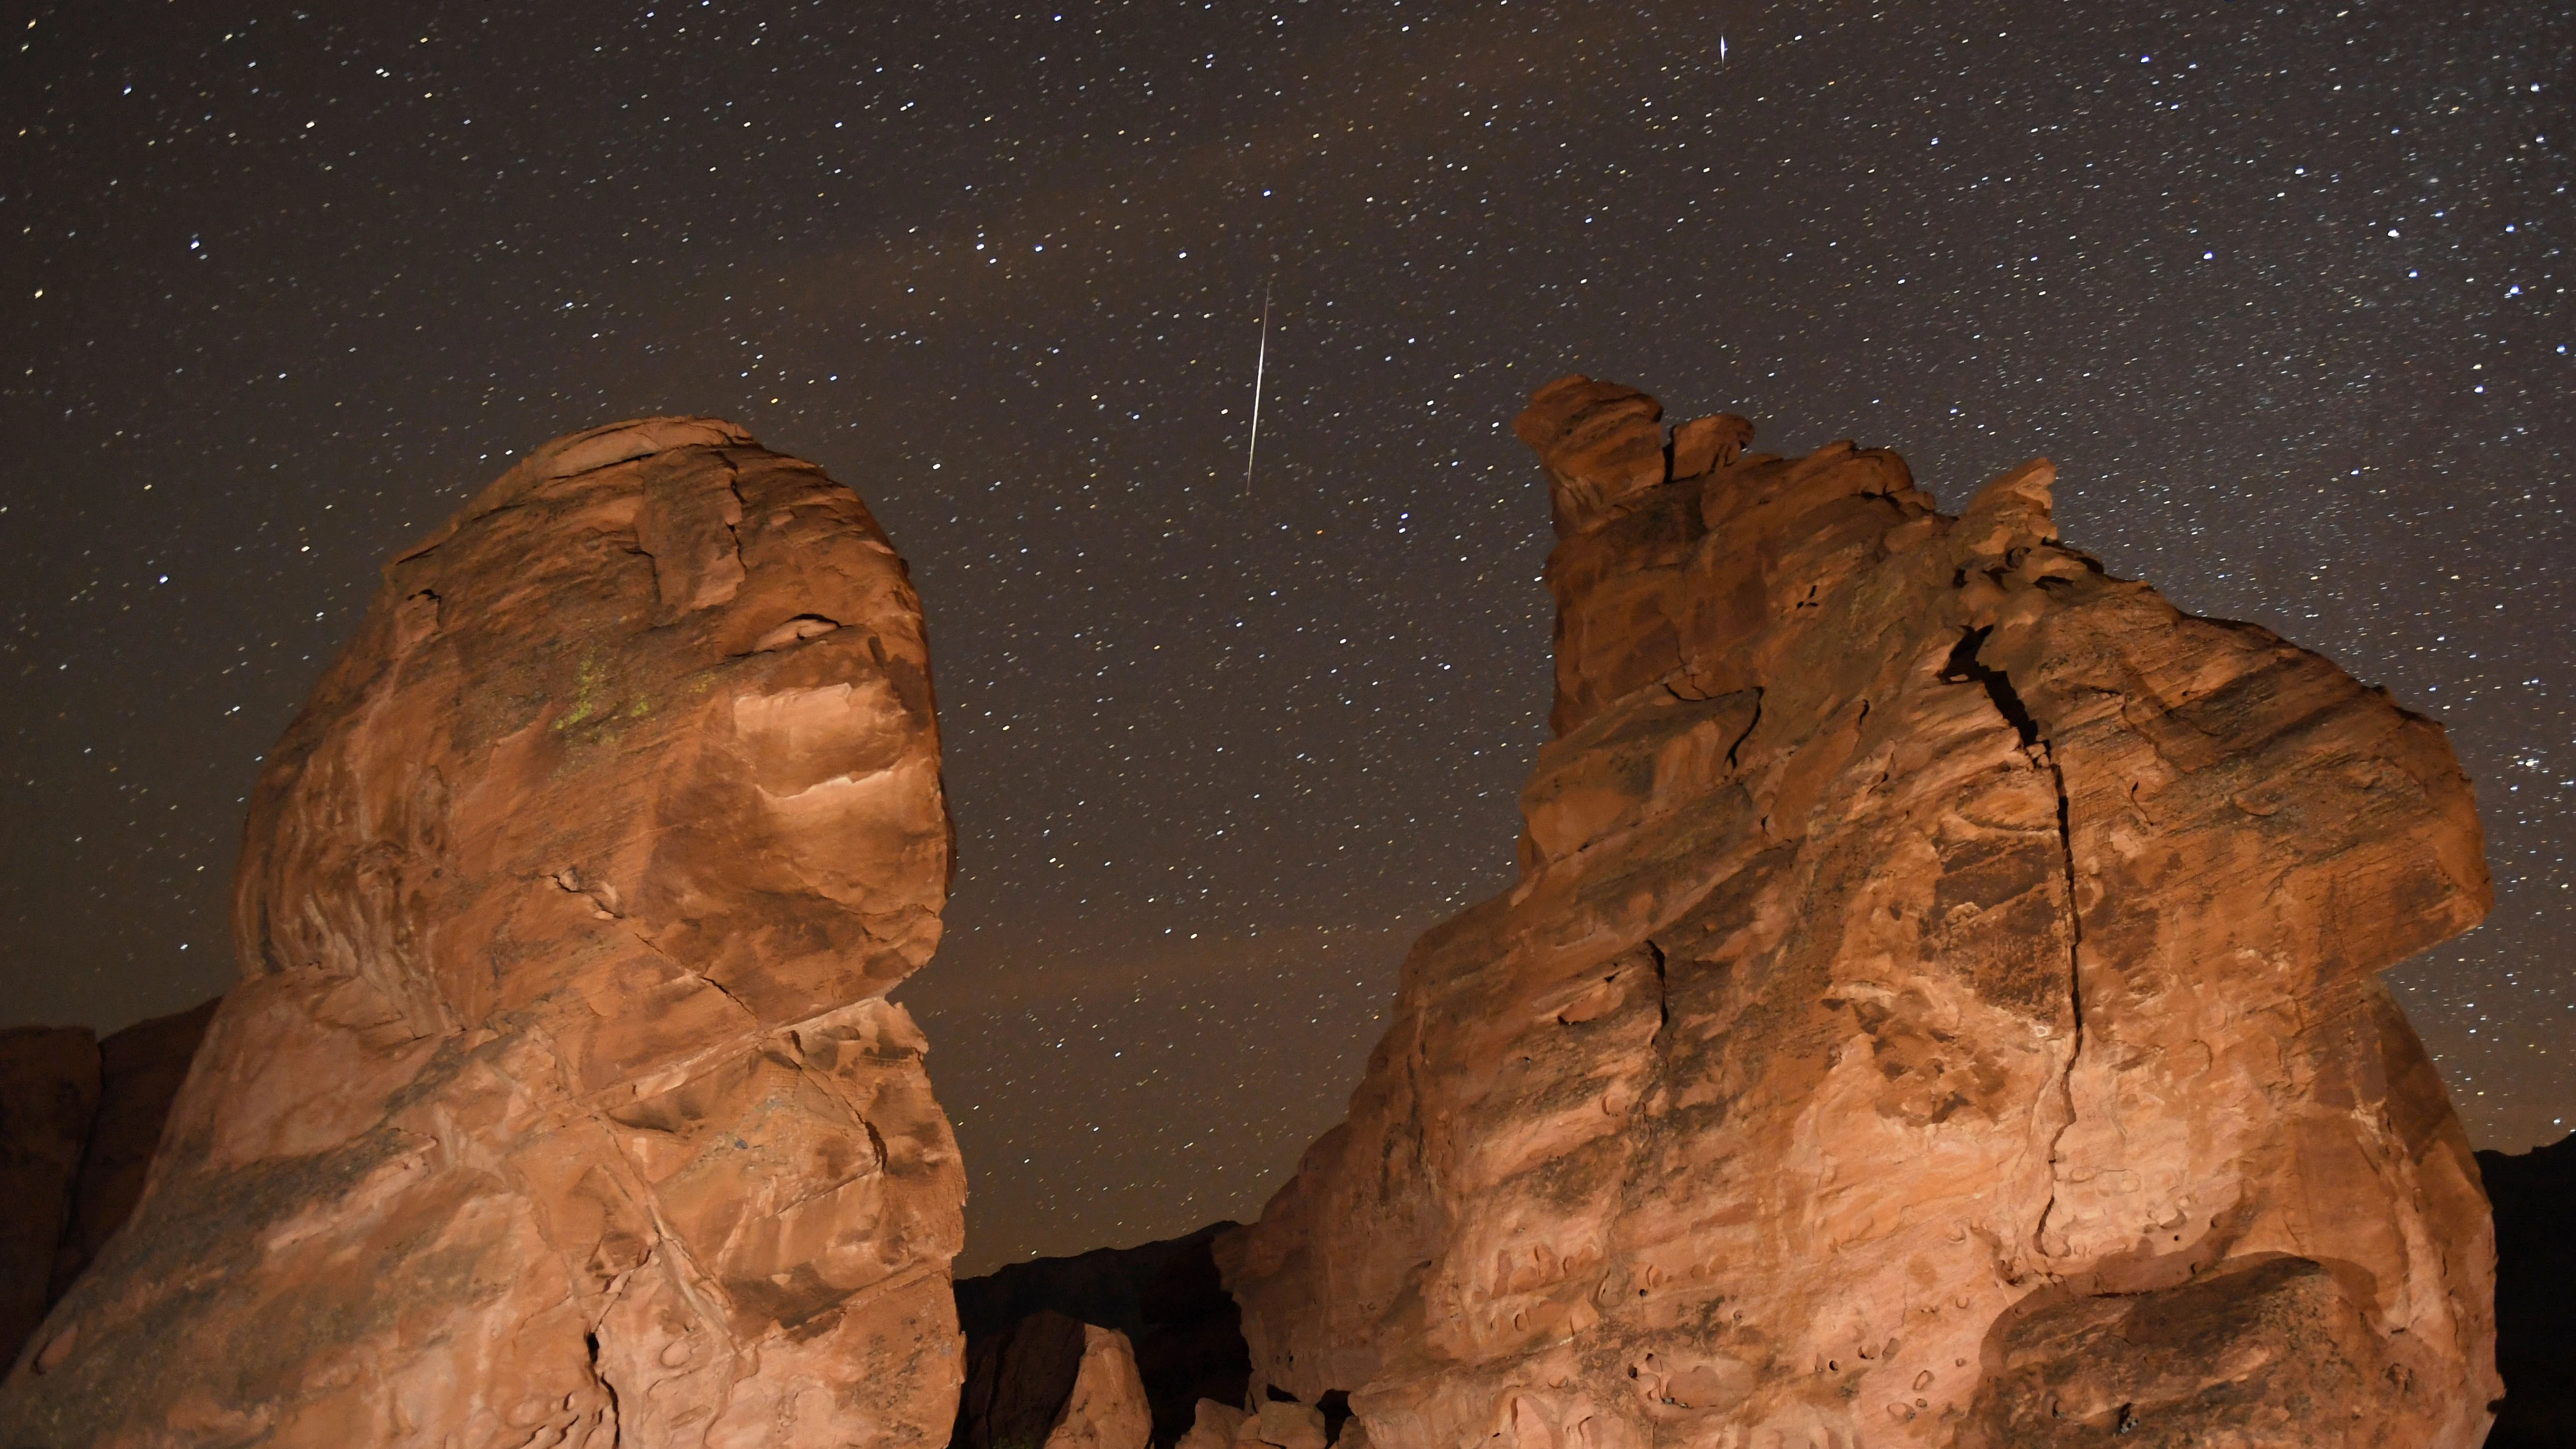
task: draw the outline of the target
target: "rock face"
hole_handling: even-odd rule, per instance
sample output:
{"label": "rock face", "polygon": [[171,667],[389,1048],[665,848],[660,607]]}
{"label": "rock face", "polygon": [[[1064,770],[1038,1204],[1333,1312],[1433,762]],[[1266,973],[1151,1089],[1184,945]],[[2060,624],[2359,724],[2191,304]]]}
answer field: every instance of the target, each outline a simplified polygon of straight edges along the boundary
{"label": "rock face", "polygon": [[2498,1262],[2496,1301],[2497,1359],[2506,1392],[2486,1449],[2561,1449],[2576,1442],[2576,1239],[2568,1229],[2576,1220],[2576,1134],[2516,1156],[2486,1150],[2477,1153],[2483,1184],[2493,1204]]}
{"label": "rock face", "polygon": [[1241,1403],[1251,1369],[1236,1305],[1221,1283],[1212,1253],[1213,1240],[1237,1225],[1217,1222],[1181,1238],[1060,1258],[1015,1263],[955,1285],[959,1321],[968,1342],[968,1374],[952,1449],[992,1449],[991,1404],[1002,1376],[1027,1381],[1035,1364],[1059,1365],[1034,1376],[1046,1385],[1027,1414],[1048,1425],[1071,1391],[1072,1363],[1081,1346],[1062,1325],[1075,1322],[1114,1329],[1128,1341],[1153,1418],[1153,1442],[1168,1449],[1192,1428],[1200,1399]]}
{"label": "rock face", "polygon": [[1559,607],[1555,730],[1525,791],[1520,884],[1421,939],[1346,1123],[1316,1143],[1256,1225],[1218,1248],[1252,1348],[1256,1390],[1348,1398],[1370,1445],[1615,1449],[1661,1443],[1818,1446],[2288,1443],[2472,1449],[2494,1399],[2491,1230],[2468,1145],[2427,1058],[2375,973],[2477,921],[2491,900],[2470,790],[2439,728],[2258,627],[2189,617],[2057,539],[2046,461],[2021,466],[1945,517],[1893,454],[1836,443],[1802,459],[1736,455],[1751,427],[1731,417],[1684,424],[1667,448],[1652,398],[1572,377],[1543,388],[1515,427],[1545,463],[1561,535],[1547,574]]}
{"label": "rock face", "polygon": [[930,1095],[919,1031],[884,994],[927,960],[938,938],[951,852],[921,617],[903,566],[855,494],[715,420],[653,419],[559,439],[508,472],[430,540],[396,558],[358,634],[270,758],[252,803],[233,916],[242,969],[175,1104],[136,1217],[57,1306],[0,1392],[0,1442],[102,1445],[903,1445],[945,1438],[960,1372],[947,1266],[960,1241],[963,1182],[948,1124]]}

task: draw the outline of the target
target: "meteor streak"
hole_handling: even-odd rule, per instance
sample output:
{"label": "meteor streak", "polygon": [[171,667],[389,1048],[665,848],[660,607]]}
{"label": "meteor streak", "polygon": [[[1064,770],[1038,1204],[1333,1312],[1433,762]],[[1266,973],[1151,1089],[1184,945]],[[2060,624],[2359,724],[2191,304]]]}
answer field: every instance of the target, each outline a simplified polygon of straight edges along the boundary
{"label": "meteor streak", "polygon": [[1245,482],[1246,496],[1250,497],[1254,465],[1257,454],[1258,425],[1263,378],[1266,367],[1266,343],[1270,306],[1270,286],[1265,282],[1264,300],[1259,348],[1257,352],[1255,392],[1252,407]]}

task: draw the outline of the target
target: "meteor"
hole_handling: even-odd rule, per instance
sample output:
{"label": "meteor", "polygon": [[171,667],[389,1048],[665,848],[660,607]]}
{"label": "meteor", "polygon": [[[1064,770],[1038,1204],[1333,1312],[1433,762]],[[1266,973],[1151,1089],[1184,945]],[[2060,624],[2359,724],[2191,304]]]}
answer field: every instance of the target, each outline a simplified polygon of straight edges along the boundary
{"label": "meteor", "polygon": [[1270,286],[1265,282],[1260,341],[1257,353],[1255,390],[1252,407],[1245,482],[1246,497],[1250,497],[1255,459],[1257,455],[1258,426],[1263,377],[1266,367],[1266,342],[1270,308]]}

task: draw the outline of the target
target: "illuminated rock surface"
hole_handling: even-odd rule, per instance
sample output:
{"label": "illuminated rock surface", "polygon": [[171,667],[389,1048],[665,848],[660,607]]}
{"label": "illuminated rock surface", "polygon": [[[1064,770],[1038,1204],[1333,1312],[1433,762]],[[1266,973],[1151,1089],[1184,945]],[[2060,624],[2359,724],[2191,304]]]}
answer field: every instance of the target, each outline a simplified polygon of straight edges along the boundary
{"label": "illuminated rock surface", "polygon": [[1084,1346],[1073,1386],[1061,1413],[1043,1441],[1043,1449],[1146,1449],[1152,1435],[1152,1414],[1131,1348],[1125,1336],[1117,1330],[1086,1324],[1082,1328]]}
{"label": "illuminated rock surface", "polygon": [[1516,426],[1546,464],[1561,537],[1547,573],[1559,605],[1556,729],[1525,792],[1521,882],[1421,939],[1346,1123],[1318,1141],[1254,1227],[1218,1246],[1253,1352],[1255,1398],[1276,1387],[1313,1404],[1342,1389],[1374,1449],[1805,1445],[2300,1444],[2472,1449],[2494,1398],[2491,1234],[2471,1153],[2435,1073],[2376,973],[2477,921],[2491,900],[2470,790],[2440,729],[2258,627],[2189,617],[2057,540],[2045,461],[2017,468],[1944,517],[1894,454],[1835,444],[1802,459],[1734,455],[1750,428],[1733,418],[1684,424],[1667,453],[1656,403],[1626,389],[1572,378],[1542,389]]}
{"label": "illuminated rock surface", "polygon": [[855,494],[715,420],[657,419],[570,436],[535,452],[428,541],[395,559],[359,633],[270,758],[252,803],[234,910],[242,983],[224,999],[172,1114],[137,1214],[46,1320],[0,1392],[0,1443],[72,1445],[896,1445],[945,1441],[960,1371],[947,1265],[959,1244],[963,1180],[947,1123],[930,1095],[919,1031],[885,998],[936,946],[951,853],[920,611],[902,565]]}

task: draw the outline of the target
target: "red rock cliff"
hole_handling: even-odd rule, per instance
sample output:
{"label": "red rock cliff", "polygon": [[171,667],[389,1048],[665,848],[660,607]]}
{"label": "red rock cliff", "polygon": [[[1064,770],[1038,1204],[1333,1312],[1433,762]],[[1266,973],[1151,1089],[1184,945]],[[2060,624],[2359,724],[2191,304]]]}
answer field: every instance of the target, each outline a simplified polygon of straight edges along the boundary
{"label": "red rock cliff", "polygon": [[52,1312],[0,1391],[0,1441],[83,1445],[897,1445],[946,1441],[960,1372],[948,1264],[960,1242],[963,1176],[909,1016],[884,998],[937,944],[951,851],[921,615],[903,566],[855,494],[716,420],[653,419],[559,439],[511,470],[431,540],[395,559],[359,633],[271,757],[253,800],[234,912],[243,981],[222,1003],[176,1103],[134,1219]]}
{"label": "red rock cliff", "polygon": [[1894,454],[1836,443],[1803,459],[1737,455],[1750,425],[1704,418],[1664,436],[1651,397],[1572,377],[1542,389],[1516,427],[1545,463],[1561,537],[1547,575],[1559,605],[1556,730],[1525,791],[1521,882],[1421,939],[1346,1123],[1316,1143],[1258,1223],[1220,1249],[1253,1351],[1256,1381],[1310,1401],[1344,1389],[1372,1448],[1955,1445],[2283,1443],[2473,1449],[2492,1400],[2492,1237],[2467,1143],[2430,1064],[2376,973],[2478,921],[2491,899],[2471,792],[2439,727],[2258,627],[2187,616],[2057,538],[2046,461],[2021,466],[1943,516]]}

